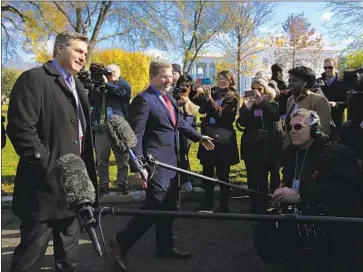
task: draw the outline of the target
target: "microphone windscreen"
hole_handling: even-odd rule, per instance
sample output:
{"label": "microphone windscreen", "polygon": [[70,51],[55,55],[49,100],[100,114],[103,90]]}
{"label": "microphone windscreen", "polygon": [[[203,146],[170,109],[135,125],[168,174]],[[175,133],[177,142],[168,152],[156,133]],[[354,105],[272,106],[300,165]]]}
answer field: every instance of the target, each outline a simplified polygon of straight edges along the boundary
{"label": "microphone windscreen", "polygon": [[84,161],[78,156],[74,154],[67,154],[57,159],[55,166],[55,174],[60,190],[63,195],[65,201],[68,205],[71,210],[83,203],[89,203],[93,204],[95,201],[95,189],[89,177]]}
{"label": "microphone windscreen", "polygon": [[129,149],[134,148],[137,144],[137,139],[135,135],[128,122],[121,116],[117,115],[113,115],[107,122],[108,128],[109,133],[112,140],[116,145],[116,146],[120,148],[121,152],[128,152]]}

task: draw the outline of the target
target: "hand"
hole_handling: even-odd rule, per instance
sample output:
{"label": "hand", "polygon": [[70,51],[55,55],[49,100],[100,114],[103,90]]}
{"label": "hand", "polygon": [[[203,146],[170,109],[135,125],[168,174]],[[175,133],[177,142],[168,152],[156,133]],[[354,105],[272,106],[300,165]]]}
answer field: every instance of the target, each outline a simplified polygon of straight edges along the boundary
{"label": "hand", "polygon": [[272,200],[282,203],[291,203],[289,204],[299,203],[300,201],[300,197],[298,192],[290,188],[286,187],[282,187],[275,190],[272,196]]}
{"label": "hand", "polygon": [[138,180],[141,187],[145,189],[147,188],[148,174],[147,170],[145,169],[141,170],[142,173],[146,180],[143,179],[140,173],[137,172],[135,175],[135,176]]}
{"label": "hand", "polygon": [[214,144],[212,141],[213,141],[213,138],[209,137],[210,136],[205,136],[203,135],[199,142],[205,149],[209,151],[214,150],[215,145]]}
{"label": "hand", "polygon": [[330,108],[331,107],[336,107],[336,105],[337,103],[333,101],[329,101]]}
{"label": "hand", "polygon": [[211,97],[211,86],[209,85],[202,85],[204,94],[207,99],[210,99]]}
{"label": "hand", "polygon": [[254,98],[252,97],[246,97],[243,102],[245,106],[247,109],[251,109],[252,105],[253,107],[254,102]]}

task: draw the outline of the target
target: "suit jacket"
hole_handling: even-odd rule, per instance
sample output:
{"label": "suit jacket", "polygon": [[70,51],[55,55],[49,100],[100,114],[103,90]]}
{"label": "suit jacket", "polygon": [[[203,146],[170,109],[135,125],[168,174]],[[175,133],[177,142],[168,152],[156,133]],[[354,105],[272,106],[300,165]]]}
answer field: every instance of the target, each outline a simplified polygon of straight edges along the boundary
{"label": "suit jacket", "polygon": [[[173,125],[170,113],[164,103],[151,87],[148,88],[133,99],[129,111],[129,122],[131,127],[134,131],[138,141],[138,145],[133,149],[136,156],[144,156],[151,154],[156,160],[176,167],[178,162],[177,156],[179,137],[179,130],[183,131],[184,135],[188,138],[196,142],[203,136],[194,129],[180,117],[178,109],[175,101],[170,94],[166,94],[172,102],[175,112],[177,126]],[[156,168],[151,180],[149,182],[149,186],[152,186],[154,191],[167,191],[169,184],[169,180],[176,176],[176,172],[159,167]]]}
{"label": "suit jacket", "polygon": [[346,87],[343,81],[339,80],[338,78],[332,82],[330,86],[329,87],[326,83],[326,75],[327,74],[323,73],[321,78],[320,78],[324,83],[325,84],[321,86],[322,91],[329,101],[331,101],[336,102],[336,106],[331,108],[331,117],[338,129],[340,129],[344,121],[344,111],[347,106],[347,92]]}
{"label": "suit jacket", "polygon": [[68,217],[75,214],[68,210],[60,189],[53,172],[54,165],[58,158],[69,153],[80,155],[85,162],[88,173],[95,188],[97,188],[97,178],[95,168],[90,123],[89,106],[85,90],[81,82],[75,77],[75,84],[85,117],[85,123],[82,124],[84,135],[82,147],[82,152],[80,152],[76,101],[72,92],[69,88],[64,79],[50,61],[41,67],[36,68],[26,71],[19,77],[14,86],[11,95],[8,113],[8,119],[7,134],[20,158],[14,183],[13,212],[21,218],[30,218],[38,221]]}

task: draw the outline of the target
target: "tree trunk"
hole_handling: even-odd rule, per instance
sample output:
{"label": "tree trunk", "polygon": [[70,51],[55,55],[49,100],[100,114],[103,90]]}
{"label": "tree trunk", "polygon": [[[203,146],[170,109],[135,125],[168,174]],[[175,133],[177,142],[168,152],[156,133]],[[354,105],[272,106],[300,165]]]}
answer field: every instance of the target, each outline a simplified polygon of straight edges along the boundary
{"label": "tree trunk", "polygon": [[94,51],[95,45],[96,45],[98,36],[102,25],[105,20],[105,18],[107,14],[112,3],[111,1],[107,2],[103,1],[101,7],[97,20],[93,33],[89,43],[88,49],[88,53],[86,61],[86,67],[90,65],[92,55]]}
{"label": "tree trunk", "polygon": [[240,83],[241,75],[241,52],[242,48],[241,47],[242,43],[241,39],[241,35],[238,35],[237,38],[237,89],[239,93],[241,89]]}

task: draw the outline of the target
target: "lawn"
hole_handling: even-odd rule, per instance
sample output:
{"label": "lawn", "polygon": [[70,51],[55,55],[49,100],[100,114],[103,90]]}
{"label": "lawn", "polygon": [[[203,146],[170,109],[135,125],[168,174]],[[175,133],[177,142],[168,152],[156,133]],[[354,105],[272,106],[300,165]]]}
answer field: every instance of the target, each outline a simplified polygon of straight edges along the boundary
{"label": "lawn", "polygon": [[[13,183],[16,171],[18,160],[18,156],[14,150],[13,146],[8,138],[5,148],[1,152],[1,180],[2,190],[6,193],[11,193],[13,190]],[[230,180],[237,183],[240,182],[246,182],[246,174],[245,167],[243,161],[238,164],[232,167],[230,176]],[[191,165],[191,170],[198,173],[202,173],[202,168],[197,157],[198,143],[193,143],[191,149],[189,156]],[[117,168],[114,155],[111,152],[110,165],[110,179],[112,184],[114,184],[116,180]],[[2,105],[2,115],[7,116],[7,105]],[[238,147],[240,144],[241,132],[237,130],[237,135]]]}

